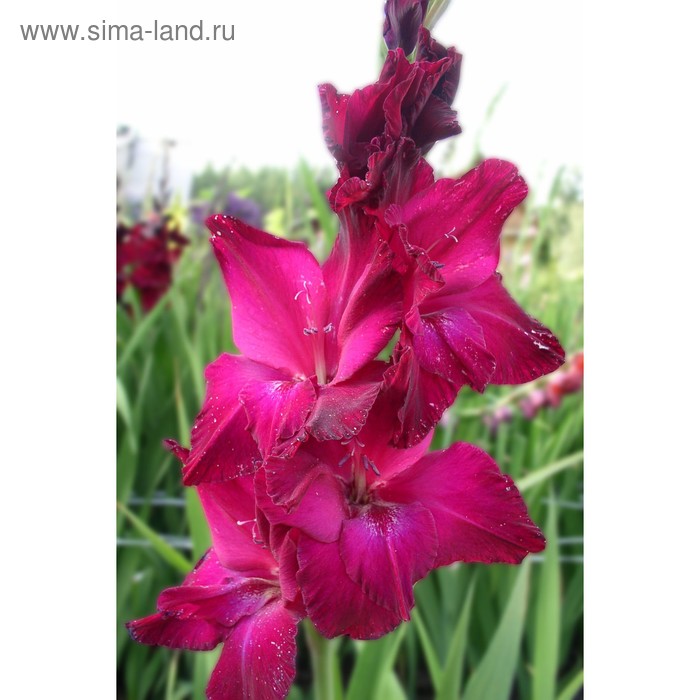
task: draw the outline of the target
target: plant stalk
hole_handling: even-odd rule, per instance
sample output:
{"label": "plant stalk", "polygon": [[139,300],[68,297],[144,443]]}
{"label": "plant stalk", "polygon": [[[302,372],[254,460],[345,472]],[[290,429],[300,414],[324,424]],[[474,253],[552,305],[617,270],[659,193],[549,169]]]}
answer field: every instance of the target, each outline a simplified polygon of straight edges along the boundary
{"label": "plant stalk", "polygon": [[307,619],[303,622],[311,659],[313,679],[314,700],[342,700],[342,693],[338,683],[339,671],[337,654],[340,638],[329,640],[320,635],[311,622]]}

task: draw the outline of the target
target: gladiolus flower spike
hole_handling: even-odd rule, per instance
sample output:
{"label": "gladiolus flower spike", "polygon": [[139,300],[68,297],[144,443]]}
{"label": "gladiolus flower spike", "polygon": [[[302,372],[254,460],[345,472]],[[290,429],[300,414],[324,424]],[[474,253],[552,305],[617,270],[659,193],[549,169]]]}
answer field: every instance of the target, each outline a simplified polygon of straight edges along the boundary
{"label": "gladiolus flower spike", "polygon": [[[411,617],[414,584],[435,568],[455,562],[518,563],[530,552],[542,551],[545,542],[512,480],[480,448],[460,442],[438,452],[427,452],[436,423],[464,385],[481,392],[489,384],[523,384],[558,368],[565,355],[555,336],[511,299],[498,274],[499,238],[504,221],[527,194],[527,186],[511,163],[489,159],[460,178],[436,180],[424,155],[435,141],[460,132],[452,104],[459,77],[461,55],[438,44],[422,24],[428,3],[388,1],[385,34],[390,49],[378,82],[347,96],[327,85],[321,87],[324,132],[340,173],[328,199],[340,220],[340,232],[328,260],[321,266],[303,244],[277,238],[234,217],[214,215],[207,220],[214,252],[230,297],[236,355],[223,354],[206,369],[207,394],[192,429],[190,449],[165,441],[183,464],[183,483],[197,487],[214,544],[182,585],[165,590],[157,600],[157,613],[126,625],[136,641],[184,649],[224,648],[206,691],[209,700],[278,700],[285,697],[294,678],[295,625],[307,616],[323,636],[377,639]],[[394,336],[398,339],[388,360],[378,356]],[[405,56],[417,44],[415,63]]]}

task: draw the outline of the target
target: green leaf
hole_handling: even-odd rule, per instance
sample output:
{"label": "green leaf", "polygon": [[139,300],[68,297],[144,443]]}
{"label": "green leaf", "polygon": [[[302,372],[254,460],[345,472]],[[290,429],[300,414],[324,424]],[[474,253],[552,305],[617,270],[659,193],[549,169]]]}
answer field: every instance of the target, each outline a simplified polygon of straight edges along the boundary
{"label": "green leaf", "polygon": [[221,646],[213,650],[205,652],[197,652],[194,656],[193,689],[192,698],[206,698],[205,690],[211,675],[221,653],[223,647]]}
{"label": "green leaf", "polygon": [[573,699],[583,685],[584,677],[584,672],[582,668],[579,673],[575,675],[557,697],[557,700],[573,700]]}
{"label": "green leaf", "polygon": [[437,688],[441,685],[442,671],[441,665],[427,629],[423,621],[418,606],[411,613],[413,623],[418,631],[418,635],[423,651],[433,687]]}
{"label": "green leaf", "polygon": [[357,658],[349,684],[346,700],[379,700],[386,676],[392,673],[393,664],[400,644],[406,629],[406,625],[402,625],[398,629],[376,641],[368,642],[358,642],[357,646],[359,650]]}
{"label": "green leaf", "polygon": [[508,700],[517,668],[527,605],[528,587],[531,563],[529,559],[525,559],[520,568],[507,605],[494,635],[480,663],[468,682],[463,698],[465,700]]}
{"label": "green leaf", "polygon": [[160,299],[156,304],[137,326],[133,334],[127,342],[123,350],[120,352],[117,364],[117,372],[120,373],[127,363],[131,356],[139,347],[146,337],[151,328],[155,326],[169,300],[173,288],[171,287]]}
{"label": "green leaf", "polygon": [[187,559],[171,546],[159,535],[154,531],[123,504],[117,501],[117,507],[125,516],[137,531],[150,542],[154,549],[161,557],[161,558],[183,574],[189,573],[193,565]]}
{"label": "green leaf", "polygon": [[385,674],[378,697],[382,700],[407,700],[407,696],[395,672],[392,672]]}
{"label": "green leaf", "polygon": [[465,653],[467,642],[467,636],[477,578],[475,574],[472,579],[457,622],[452,632],[452,639],[449,649],[438,692],[435,700],[458,700],[461,688]]}
{"label": "green leaf", "polygon": [[537,594],[535,617],[535,640],[533,666],[533,696],[539,700],[555,700],[559,655],[561,620],[561,581],[559,563],[559,551],[556,502],[553,490],[550,485],[549,513],[546,530],[547,544],[541,569]]}
{"label": "green leaf", "polygon": [[559,460],[528,474],[516,482],[518,489],[522,493],[545,481],[555,475],[565,470],[578,465],[583,461],[583,450]]}
{"label": "green leaf", "polygon": [[332,213],[327,201],[325,197],[320,190],[308,165],[303,161],[301,161],[299,167],[300,172],[304,182],[305,187],[308,192],[310,197],[324,235],[325,247],[325,255],[329,253],[335,240],[337,231],[336,220]]}
{"label": "green leaf", "polygon": [[123,419],[127,432],[127,438],[133,452],[137,453],[137,442],[135,434],[131,408],[127,392],[121,380],[117,378],[116,394],[117,412]]}

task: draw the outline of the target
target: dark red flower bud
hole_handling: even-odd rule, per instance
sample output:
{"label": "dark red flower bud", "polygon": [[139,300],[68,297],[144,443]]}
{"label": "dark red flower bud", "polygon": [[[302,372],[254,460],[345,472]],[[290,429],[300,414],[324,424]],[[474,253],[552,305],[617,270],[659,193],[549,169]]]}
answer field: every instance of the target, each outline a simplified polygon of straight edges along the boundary
{"label": "dark red flower bud", "polygon": [[408,56],[415,47],[418,37],[418,33],[424,20],[429,0],[388,0],[385,5],[385,20],[383,33],[388,49],[402,48]]}

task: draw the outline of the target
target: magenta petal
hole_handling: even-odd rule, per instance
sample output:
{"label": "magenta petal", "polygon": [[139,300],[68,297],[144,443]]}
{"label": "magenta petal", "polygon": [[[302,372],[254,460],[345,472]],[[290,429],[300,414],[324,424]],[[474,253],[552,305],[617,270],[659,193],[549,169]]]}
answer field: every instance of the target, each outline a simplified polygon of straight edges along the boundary
{"label": "magenta petal", "polygon": [[298,557],[300,568],[297,576],[308,615],[320,633],[329,638],[345,634],[355,639],[376,639],[391,631],[401,623],[401,617],[397,612],[376,604],[348,576],[339,552],[338,543],[321,543],[301,534],[298,545]]}
{"label": "magenta petal", "polygon": [[200,587],[194,586],[183,586],[167,589],[158,597],[158,609],[167,614],[173,614],[181,619],[201,619],[213,621],[225,627],[231,627],[243,617],[252,614],[264,605],[271,589],[270,584],[259,579],[245,579],[236,581],[215,586]]}
{"label": "magenta petal", "polygon": [[210,650],[217,646],[226,636],[229,630],[213,621],[202,619],[182,619],[163,613],[156,613],[149,616],[129,622],[126,626],[132,639],[142,644],[163,646],[175,649],[204,650]]}
{"label": "magenta petal", "polygon": [[400,277],[392,268],[393,257],[387,244],[383,243],[377,247],[374,257],[366,267],[350,292],[347,304],[339,323],[338,332],[338,343],[341,349],[338,369],[335,376],[336,381],[341,381],[350,377],[360,368],[375,358],[377,354],[387,343],[394,333],[402,316],[403,306],[403,290]]}
{"label": "magenta petal", "polygon": [[279,566],[279,578],[281,595],[283,599],[296,609],[299,609],[300,614],[304,614],[300,591],[296,577],[299,567],[297,556],[297,545],[298,533],[290,530],[285,536],[278,552]]}
{"label": "magenta petal", "polygon": [[285,369],[291,374],[313,375],[315,370],[313,346],[316,336],[304,333],[304,329],[321,331],[327,323],[328,299],[319,264],[304,244],[281,239],[251,227],[237,219],[216,215],[208,219],[207,224],[213,234],[211,240],[231,298],[234,342],[241,352],[251,359],[279,369]]}
{"label": "magenta petal", "polygon": [[255,614],[241,620],[234,628],[225,643],[220,657],[210,679],[206,692],[208,700],[281,700],[286,697],[295,674],[296,636],[297,618],[285,608],[280,600],[268,604]]}
{"label": "magenta petal", "polygon": [[316,400],[316,392],[310,379],[286,381],[250,381],[240,393],[240,401],[244,406],[250,422],[249,426],[264,460],[273,455],[288,455],[294,452],[300,443],[297,439]]}
{"label": "magenta petal", "polygon": [[241,578],[221,565],[214,551],[210,549],[186,578],[182,585],[166,589],[159,595],[157,603],[159,613],[126,624],[132,637],[141,643],[196,650],[211,649],[224,639],[230,627],[242,617],[256,612],[265,602],[269,594],[270,584],[259,579],[248,580]]}
{"label": "magenta petal", "polygon": [[404,505],[391,505],[371,504],[366,506],[354,517],[344,522],[340,542],[340,553],[348,575],[376,603],[399,613],[403,620],[411,619],[409,612],[414,603],[412,586],[432,569],[438,549],[438,540],[432,514],[418,503]]}
{"label": "magenta petal", "polygon": [[422,440],[434,427],[447,407],[453,403],[458,392],[459,386],[422,368],[415,357],[414,351],[409,345],[403,348],[399,361],[387,370],[386,377],[388,400],[397,406],[396,421],[392,439],[397,446],[404,447],[415,445]]}
{"label": "magenta petal", "polygon": [[528,187],[513,164],[491,158],[484,162],[458,180],[442,179],[416,195],[403,206],[392,207],[387,214],[387,223],[404,229],[408,252],[425,251],[439,268],[442,277],[450,288],[469,289],[479,284],[494,273],[498,260],[498,243],[503,224],[512,211],[526,196]]}
{"label": "magenta petal", "polygon": [[382,499],[399,503],[419,502],[431,511],[436,525],[439,542],[439,549],[435,566],[441,566],[457,561],[492,563],[496,562],[519,563],[528,553],[541,551],[545,544],[542,534],[529,518],[526,506],[511,478],[501,473],[493,459],[481,449],[465,443],[458,443],[443,451],[430,453],[410,468],[392,478],[380,491]]}
{"label": "magenta petal", "polygon": [[365,426],[358,436],[358,442],[363,445],[362,451],[376,468],[379,473],[378,476],[372,468],[366,472],[367,483],[370,485],[379,480],[385,480],[411,466],[423,456],[429,448],[433,435],[431,430],[423,439],[408,447],[398,448],[392,443],[392,437],[396,421],[396,407],[384,391],[375,404]]}
{"label": "magenta petal", "polygon": [[452,307],[439,312],[421,315],[419,332],[414,335],[412,341],[416,358],[423,368],[448,380],[458,386],[468,383],[475,390],[483,392],[496,367],[496,362],[493,356],[486,348],[482,328],[466,310]]}
{"label": "magenta petal", "polygon": [[275,371],[239,356],[224,354],[208,366],[205,372],[207,391],[203,406],[194,423],[191,438],[192,447],[186,459],[183,475],[184,484],[189,485],[210,481],[220,481],[252,473],[261,460],[256,443],[246,428],[248,421],[245,411],[239,400],[239,394],[244,385],[254,378],[261,380],[277,377]]}
{"label": "magenta petal", "polygon": [[276,461],[282,465],[279,471],[297,474],[298,481],[294,490],[295,502],[287,508],[275,504],[265,490],[266,482],[275,479],[276,468],[270,465],[256,475],[256,491],[258,505],[272,525],[284,525],[295,528],[322,542],[332,542],[338,539],[343,521],[348,513],[344,491],[338,476],[324,465],[317,465],[307,473],[299,473],[296,468],[296,459]]}
{"label": "magenta petal", "polygon": [[253,528],[255,521],[255,504],[253,478],[249,476],[218,484],[201,485],[198,489],[199,494],[211,532],[215,552],[223,566],[242,575],[269,577],[270,571],[278,566],[269,551],[254,540]]}
{"label": "magenta petal", "polygon": [[356,435],[364,426],[369,412],[376,399],[383,382],[383,374],[386,368],[384,363],[376,362],[364,368],[351,379],[343,382],[335,382],[320,387],[317,400],[308,422],[308,430],[317,440],[347,440]]}
{"label": "magenta petal", "polygon": [[564,362],[565,354],[559,342],[549,329],[523,311],[504,288],[498,276],[494,276],[462,297],[464,305],[482,328],[486,346],[496,360],[496,369],[490,381],[495,384],[515,384],[526,383],[555,370]]}

